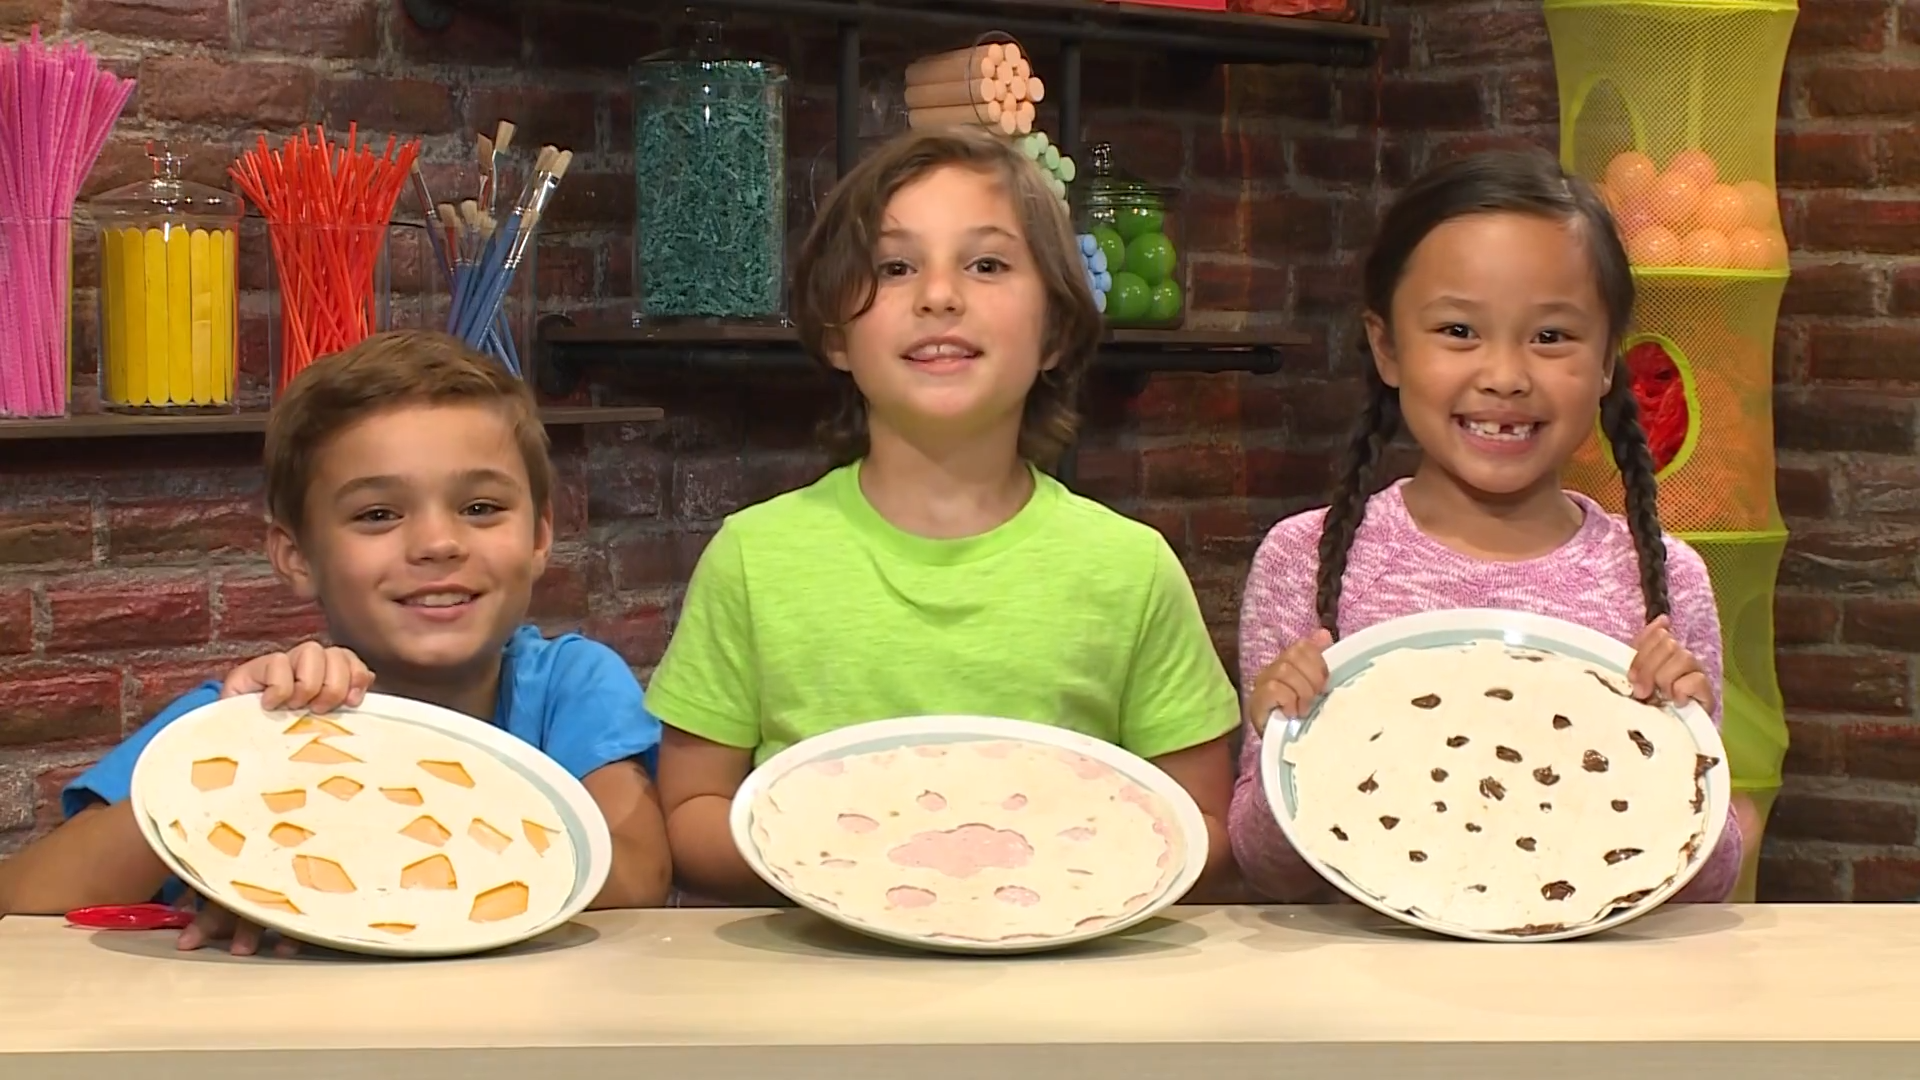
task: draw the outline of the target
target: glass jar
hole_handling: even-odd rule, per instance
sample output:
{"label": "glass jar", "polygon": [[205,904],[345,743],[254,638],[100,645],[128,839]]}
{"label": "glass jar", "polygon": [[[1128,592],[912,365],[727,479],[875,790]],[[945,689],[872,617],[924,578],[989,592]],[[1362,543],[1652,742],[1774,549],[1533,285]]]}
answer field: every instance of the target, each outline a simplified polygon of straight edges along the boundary
{"label": "glass jar", "polygon": [[102,404],[107,410],[139,413],[224,412],[235,408],[238,370],[238,230],[245,207],[238,195],[181,179],[186,159],[171,153],[164,143],[149,143],[153,178],[105,193],[87,203],[100,251],[99,318],[100,344],[99,369]]}
{"label": "glass jar", "polygon": [[1112,144],[1099,143],[1090,148],[1087,186],[1081,217],[1081,244],[1109,327],[1178,329],[1186,316],[1187,266],[1181,255],[1177,190],[1128,177],[1114,169]]}
{"label": "glass jar", "polygon": [[634,323],[687,318],[748,321],[783,320],[786,294],[786,72],[770,62],[726,57],[719,22],[698,22],[695,44],[683,53],[640,61],[633,74],[636,222],[634,279],[637,296]]}

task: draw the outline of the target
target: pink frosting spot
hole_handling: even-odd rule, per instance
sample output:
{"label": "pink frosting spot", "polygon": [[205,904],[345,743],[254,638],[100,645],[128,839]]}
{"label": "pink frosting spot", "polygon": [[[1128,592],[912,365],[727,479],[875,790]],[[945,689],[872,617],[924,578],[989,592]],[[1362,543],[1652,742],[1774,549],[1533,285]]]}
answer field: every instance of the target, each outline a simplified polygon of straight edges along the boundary
{"label": "pink frosting spot", "polygon": [[872,831],[878,827],[878,822],[874,819],[860,814],[840,814],[836,820],[839,826],[849,832],[859,834]]}
{"label": "pink frosting spot", "polygon": [[1015,794],[1002,801],[1002,808],[1011,811],[1020,810],[1028,804],[1028,798],[1023,794]]}
{"label": "pink frosting spot", "polygon": [[1119,798],[1126,802],[1150,813],[1155,809],[1151,794],[1143,788],[1132,786],[1121,788]]}
{"label": "pink frosting spot", "polygon": [[998,742],[987,742],[979,744],[975,747],[978,753],[989,758],[1004,759],[1011,755],[1012,748],[1009,744]]}
{"label": "pink frosting spot", "polygon": [[887,895],[889,903],[898,908],[922,908],[932,905],[938,897],[930,891],[912,886],[897,886],[888,890]]}
{"label": "pink frosting spot", "polygon": [[1114,772],[1110,767],[1087,756],[1069,750],[1060,750],[1056,752],[1060,759],[1072,767],[1078,777],[1083,780],[1098,780]]}
{"label": "pink frosting spot", "polygon": [[946,748],[942,746],[919,746],[914,748],[914,752],[919,756],[929,758],[936,758],[945,756],[947,752]]}
{"label": "pink frosting spot", "polygon": [[994,893],[995,898],[1003,902],[1023,907],[1032,906],[1040,901],[1039,894],[1029,889],[1018,886],[1009,885],[1000,887]]}
{"label": "pink frosting spot", "polygon": [[1090,827],[1082,826],[1076,826],[1063,830],[1059,835],[1064,839],[1082,841],[1092,839],[1096,831]]}
{"label": "pink frosting spot", "polygon": [[945,809],[948,801],[938,792],[927,791],[918,796],[916,802],[924,810],[931,812],[937,812]]}
{"label": "pink frosting spot", "polygon": [[812,767],[822,775],[835,776],[845,774],[845,764],[843,760],[834,759],[812,763]]}
{"label": "pink frosting spot", "polygon": [[985,869],[1015,869],[1026,865],[1033,855],[1033,848],[1019,833],[978,824],[970,824],[949,830],[922,832],[889,852],[889,859],[898,865],[920,869],[930,869],[950,877],[965,878]]}

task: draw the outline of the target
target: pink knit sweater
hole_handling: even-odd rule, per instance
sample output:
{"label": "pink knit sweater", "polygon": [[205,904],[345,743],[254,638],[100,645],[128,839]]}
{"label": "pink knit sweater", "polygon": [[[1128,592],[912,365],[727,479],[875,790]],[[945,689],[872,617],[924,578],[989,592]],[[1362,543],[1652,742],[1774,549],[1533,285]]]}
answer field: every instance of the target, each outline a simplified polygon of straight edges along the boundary
{"label": "pink knit sweater", "polygon": [[[1532,612],[1579,623],[1629,644],[1645,625],[1638,566],[1627,524],[1581,495],[1569,493],[1585,511],[1584,524],[1567,543],[1547,555],[1520,562],[1486,562],[1453,551],[1423,533],[1409,515],[1398,482],[1372,498],[1349,555],[1339,613],[1342,636],[1400,616],[1447,608],[1494,607]],[[1288,646],[1315,629],[1317,551],[1325,509],[1286,518],[1271,530],[1256,553],[1245,588],[1239,627],[1239,657],[1243,687],[1252,687],[1259,673]],[[1267,805],[1259,770],[1261,738],[1247,731],[1228,826],[1233,851],[1251,889],[1278,902],[1316,902],[1339,897],[1289,845]],[[1715,690],[1714,721],[1718,724],[1723,672],[1719,622],[1705,566],[1695,551],[1668,536],[1668,571],[1673,633],[1701,664]],[[1730,815],[1723,837],[1698,875],[1675,897],[1675,901],[1718,902],[1728,898],[1739,874],[1742,844],[1737,818]]]}

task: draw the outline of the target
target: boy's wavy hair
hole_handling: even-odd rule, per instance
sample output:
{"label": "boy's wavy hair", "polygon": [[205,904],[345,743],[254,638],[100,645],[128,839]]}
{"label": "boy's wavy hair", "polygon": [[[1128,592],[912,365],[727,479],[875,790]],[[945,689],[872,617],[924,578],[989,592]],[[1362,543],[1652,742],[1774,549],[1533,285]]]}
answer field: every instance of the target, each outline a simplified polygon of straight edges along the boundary
{"label": "boy's wavy hair", "polygon": [[1080,418],[1077,405],[1081,381],[1098,345],[1102,328],[1066,211],[1050,191],[1038,167],[1004,139],[975,126],[911,131],[894,138],[858,164],[834,187],[802,245],[793,270],[793,313],[803,345],[835,378],[839,397],[835,412],[820,428],[833,467],[849,464],[869,452],[867,406],[850,375],[829,365],[827,350],[844,328],[872,308],[877,292],[875,253],[886,209],[897,191],[940,168],[961,167],[996,177],[1005,183],[1047,298],[1046,328],[1040,355],[1059,359],[1053,368],[1041,371],[1026,400],[1020,436],[1021,456],[1044,468],[1051,467],[1075,438]]}
{"label": "boy's wavy hair", "polygon": [[[1455,218],[1482,213],[1520,213],[1573,224],[1581,230],[1608,318],[1607,355],[1614,357],[1613,378],[1600,403],[1600,423],[1622,475],[1627,519],[1636,549],[1647,622],[1669,612],[1665,540],[1658,517],[1654,464],[1640,423],[1629,372],[1618,355],[1633,309],[1635,290],[1629,261],[1608,208],[1586,181],[1567,175],[1546,152],[1489,151],[1441,164],[1414,181],[1388,209],[1364,266],[1364,300],[1367,310],[1390,324],[1393,297],[1413,252],[1432,230]],[[1342,580],[1353,540],[1362,521],[1384,451],[1403,423],[1398,391],[1385,384],[1371,360],[1364,366],[1368,400],[1344,455],[1319,543],[1315,609],[1321,625],[1338,638]]]}
{"label": "boy's wavy hair", "polygon": [[306,522],[306,501],[320,459],[335,434],[368,416],[407,406],[471,404],[493,407],[510,426],[528,475],[532,503],[538,512],[549,504],[553,476],[548,439],[529,385],[455,337],[440,332],[407,330],[375,334],[344,350],[316,360],[293,379],[269,412],[264,451],[268,510],[271,520],[299,537]]}

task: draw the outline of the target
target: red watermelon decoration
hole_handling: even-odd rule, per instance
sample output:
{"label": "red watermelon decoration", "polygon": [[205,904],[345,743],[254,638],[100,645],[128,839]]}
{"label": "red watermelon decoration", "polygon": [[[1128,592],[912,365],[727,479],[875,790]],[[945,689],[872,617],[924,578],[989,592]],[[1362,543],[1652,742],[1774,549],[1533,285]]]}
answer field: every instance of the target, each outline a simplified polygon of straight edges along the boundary
{"label": "red watermelon decoration", "polygon": [[1663,343],[1657,340],[1644,340],[1628,348],[1625,355],[1626,365],[1657,474],[1665,470],[1680,452],[1686,440],[1691,424],[1690,408],[1679,364]]}

